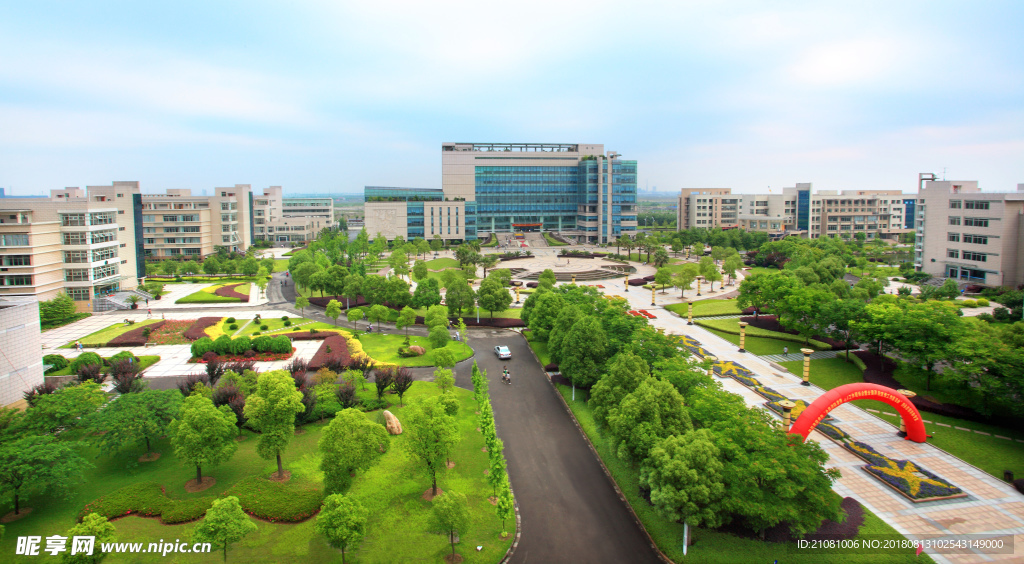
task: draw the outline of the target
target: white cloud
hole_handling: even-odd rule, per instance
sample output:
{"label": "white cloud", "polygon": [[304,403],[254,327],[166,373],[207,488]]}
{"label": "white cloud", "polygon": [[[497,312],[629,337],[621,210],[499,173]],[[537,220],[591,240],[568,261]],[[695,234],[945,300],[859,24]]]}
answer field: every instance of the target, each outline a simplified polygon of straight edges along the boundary
{"label": "white cloud", "polygon": [[913,61],[911,45],[893,38],[860,38],[856,39],[815,45],[806,49],[788,69],[788,75],[799,82],[813,86],[832,87],[844,87],[871,84],[894,78],[900,70],[910,67]]}

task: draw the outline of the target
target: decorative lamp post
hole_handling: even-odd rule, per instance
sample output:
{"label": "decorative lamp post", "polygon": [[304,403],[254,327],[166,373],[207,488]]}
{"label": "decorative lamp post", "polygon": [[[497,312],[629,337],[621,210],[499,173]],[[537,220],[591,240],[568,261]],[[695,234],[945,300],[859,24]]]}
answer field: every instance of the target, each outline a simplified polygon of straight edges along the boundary
{"label": "decorative lamp post", "polygon": [[809,378],[810,366],[810,355],[815,351],[812,349],[803,348],[799,350],[804,354],[804,364],[803,379],[800,385],[806,386],[810,386]]}
{"label": "decorative lamp post", "polygon": [[576,283],[576,275],[574,274],[572,274],[571,280],[573,285],[574,284]]}
{"label": "decorative lamp post", "polygon": [[628,292],[629,282],[628,273],[627,273],[624,280],[624,291],[627,292]]}
{"label": "decorative lamp post", "polygon": [[693,325],[693,301],[691,300],[687,302],[688,304],[688,320],[687,324],[689,325]]}
{"label": "decorative lamp post", "polygon": [[655,287],[652,286],[652,299],[651,306],[655,306],[656,305],[655,300],[655,291],[656,291]]}
{"label": "decorative lamp post", "polygon": [[738,352],[742,353],[746,352],[745,349],[745,330],[748,323],[746,322],[739,322],[740,332],[740,337],[739,348]]}
{"label": "decorative lamp post", "polygon": [[699,275],[696,279],[697,283],[697,296],[701,296],[701,278]]}
{"label": "decorative lamp post", "polygon": [[711,362],[708,368],[708,376],[714,378],[714,366],[718,359],[714,355],[709,355],[705,358]]}
{"label": "decorative lamp post", "polygon": [[[910,390],[904,389],[899,389],[898,392],[909,400],[917,395],[916,393]],[[902,417],[900,417],[900,422],[898,436],[903,437],[907,436],[905,423]]]}
{"label": "decorative lamp post", "polygon": [[516,297],[516,302],[517,304],[520,303],[520,287],[518,286],[515,287]]}
{"label": "decorative lamp post", "polygon": [[783,414],[782,429],[785,433],[789,431],[791,424],[791,411],[796,406],[795,402],[788,399],[786,399],[779,402],[780,407],[783,409]]}

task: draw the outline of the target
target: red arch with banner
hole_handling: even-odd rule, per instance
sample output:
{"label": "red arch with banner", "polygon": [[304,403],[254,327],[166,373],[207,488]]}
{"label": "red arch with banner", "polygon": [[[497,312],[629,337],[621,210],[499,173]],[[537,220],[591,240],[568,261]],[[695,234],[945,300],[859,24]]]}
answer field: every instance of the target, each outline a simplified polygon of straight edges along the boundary
{"label": "red arch with banner", "polygon": [[891,388],[875,384],[865,383],[853,383],[840,386],[828,391],[813,402],[803,411],[792,427],[789,433],[801,435],[805,441],[809,434],[824,418],[830,411],[843,404],[852,400],[869,399],[885,402],[897,410],[905,425],[908,440],[920,443],[926,442],[926,431],[921,417],[916,407],[904,396]]}

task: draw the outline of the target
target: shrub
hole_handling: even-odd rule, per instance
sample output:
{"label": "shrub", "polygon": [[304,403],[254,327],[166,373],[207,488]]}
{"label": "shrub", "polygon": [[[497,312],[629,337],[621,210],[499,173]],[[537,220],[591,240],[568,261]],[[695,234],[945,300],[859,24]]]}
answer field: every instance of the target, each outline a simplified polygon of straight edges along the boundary
{"label": "shrub", "polygon": [[191,353],[193,357],[199,358],[204,356],[208,352],[213,351],[213,340],[208,337],[203,337],[194,341],[191,346]]}
{"label": "shrub", "polygon": [[53,394],[57,389],[57,385],[51,382],[44,381],[43,383],[38,385],[27,391],[23,392],[23,397],[30,406],[35,406],[35,400],[41,395]]}
{"label": "shrub", "polygon": [[257,331],[251,334],[252,337],[260,336],[261,334],[261,332],[259,331]]}
{"label": "shrub", "polygon": [[284,320],[283,324],[285,327],[289,327],[293,324],[292,323],[291,321],[286,319],[287,320]]}
{"label": "shrub", "polygon": [[993,312],[993,316],[996,321],[1009,321],[1011,317],[1011,312],[1008,308],[1002,307],[996,307]]}
{"label": "shrub", "polygon": [[255,357],[257,353],[254,350],[250,349],[244,352],[242,356],[247,359]]}
{"label": "shrub", "polygon": [[111,361],[111,374],[114,385],[114,390],[120,394],[124,394],[141,391],[146,387],[142,381],[142,375],[139,370],[139,366],[137,362],[128,360]]}
{"label": "shrub", "polygon": [[398,352],[399,357],[408,358],[420,356],[420,353],[411,350],[407,347],[399,347],[397,352]]}
{"label": "shrub", "polygon": [[361,408],[364,412],[377,411],[375,410],[387,409],[390,407],[390,403],[386,399],[368,398],[362,400]]}
{"label": "shrub", "polygon": [[223,375],[226,371],[226,363],[223,363],[219,358],[215,358],[205,364],[206,381],[211,387],[215,386],[217,382]]}
{"label": "shrub", "polygon": [[232,317],[228,317],[225,321],[226,323],[231,324],[235,323],[236,322],[236,318]]}
{"label": "shrub", "polygon": [[231,350],[233,354],[238,355],[242,354],[246,351],[252,348],[251,341],[248,336],[244,336],[233,339],[231,343]]}
{"label": "shrub", "polygon": [[78,369],[76,373],[78,382],[83,382],[93,381],[101,385],[106,379],[106,375],[102,373],[102,366],[98,364],[82,364]]}
{"label": "shrub", "polygon": [[225,355],[231,353],[231,345],[232,341],[231,337],[226,335],[222,335],[213,342],[213,350],[217,352],[218,355]]}
{"label": "shrub", "polygon": [[264,324],[260,325],[260,331],[264,331],[268,330],[268,325]]}
{"label": "shrub", "polygon": [[430,329],[428,338],[432,347],[436,349],[446,346],[450,339],[450,335],[447,328],[443,326],[436,326]]}
{"label": "shrub", "polygon": [[280,318],[282,322],[283,321],[288,321],[289,319],[287,315],[285,315]]}
{"label": "shrub", "polygon": [[309,518],[319,510],[323,500],[323,494],[321,489],[308,484],[273,482],[258,476],[251,476],[239,481],[224,494],[238,497],[242,507],[253,516],[273,522],[299,522]]}
{"label": "shrub", "polygon": [[995,321],[995,318],[990,314],[986,313],[982,313],[977,316],[979,320],[991,323]]}
{"label": "shrub", "polygon": [[977,301],[973,299],[967,299],[962,301],[962,305],[965,307],[970,308],[976,308],[978,305]]}
{"label": "shrub", "polygon": [[275,353],[286,354],[292,352],[291,340],[285,336],[272,337],[272,342],[271,351]]}
{"label": "shrub", "polygon": [[186,396],[190,395],[197,384],[206,385],[208,381],[206,374],[191,374],[178,379],[177,387],[182,394]]}
{"label": "shrub", "polygon": [[219,356],[215,351],[209,351],[202,356],[203,362],[209,362],[216,361]]}
{"label": "shrub", "polygon": [[230,371],[239,374],[245,374],[248,370],[254,373],[258,372],[255,368],[255,360],[238,360],[222,364],[225,372]]}
{"label": "shrub", "polygon": [[231,330],[233,331],[238,329],[238,325],[234,323],[233,323],[229,325],[229,330]]}
{"label": "shrub", "polygon": [[127,351],[121,351],[112,356],[107,359],[107,363],[112,366],[116,361],[130,360],[134,362],[138,362],[138,358],[134,356],[131,352]]}
{"label": "shrub", "polygon": [[976,301],[978,306],[981,307],[986,307],[990,305],[990,301],[986,298],[982,297],[983,298],[978,298]]}
{"label": "shrub", "polygon": [[340,406],[344,409],[356,407],[361,402],[357,396],[355,385],[350,382],[346,382],[335,390],[335,394]]}
{"label": "shrub", "polygon": [[74,374],[78,374],[80,368],[85,365],[92,364],[99,366],[101,366],[103,362],[102,358],[95,352],[84,352],[70,362],[70,372]]}
{"label": "shrub", "polygon": [[183,500],[167,498],[160,483],[153,482],[145,482],[127,486],[104,496],[85,505],[78,517],[79,521],[90,513],[96,513],[110,519],[132,514],[151,517],[160,517],[164,524],[183,523],[196,520],[203,516],[216,497],[208,496]]}
{"label": "shrub", "polygon": [[43,357],[43,364],[51,365],[51,367],[46,373],[62,370],[69,366],[70,362],[64,356],[57,354],[50,354]]}
{"label": "shrub", "polygon": [[270,351],[272,341],[272,337],[266,336],[260,336],[252,340],[252,348],[258,352],[266,352]]}

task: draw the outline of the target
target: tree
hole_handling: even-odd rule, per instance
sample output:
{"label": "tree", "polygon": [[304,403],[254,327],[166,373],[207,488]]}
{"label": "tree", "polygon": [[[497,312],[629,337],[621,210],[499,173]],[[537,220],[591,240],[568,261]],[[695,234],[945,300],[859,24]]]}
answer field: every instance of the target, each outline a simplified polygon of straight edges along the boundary
{"label": "tree", "polygon": [[681,298],[685,297],[685,291],[689,289],[698,274],[699,270],[697,265],[693,263],[687,263],[673,276],[672,283],[674,287],[681,289]]}
{"label": "tree", "polygon": [[592,388],[589,402],[593,409],[595,421],[601,426],[606,425],[608,410],[620,404],[623,398],[634,391],[644,380],[650,377],[649,365],[642,359],[634,354],[627,352],[616,354],[609,364],[607,372]]}
{"label": "tree", "polygon": [[450,314],[461,315],[463,309],[473,306],[476,297],[475,293],[466,281],[461,279],[456,281],[446,290],[445,300]]}
{"label": "tree", "polygon": [[247,276],[255,276],[259,270],[260,266],[258,261],[254,258],[250,257],[241,261],[240,267],[240,271]]}
{"label": "tree", "polygon": [[325,309],[325,315],[334,320],[335,325],[337,325],[337,319],[341,314],[341,308],[340,304],[337,300],[333,299],[328,302],[328,303]]}
{"label": "tree", "polygon": [[396,328],[400,330],[404,328],[406,331],[406,343],[410,342],[409,341],[408,328],[416,323],[416,311],[407,306],[402,309],[396,322]]}
{"label": "tree", "polygon": [[512,301],[512,297],[506,288],[493,278],[483,280],[478,293],[478,299],[480,306],[491,312],[491,319],[496,311],[502,312],[507,310]]}
{"label": "tree", "polygon": [[182,396],[178,390],[147,390],[139,393],[122,394],[116,401],[111,402],[102,410],[92,413],[87,419],[89,427],[99,434],[96,441],[101,452],[114,453],[144,441],[147,453],[152,452],[151,442],[166,434],[168,425],[180,411]]}
{"label": "tree", "polygon": [[461,266],[472,265],[476,265],[479,261],[481,257],[468,245],[460,245],[455,251],[455,257]]}
{"label": "tree", "polygon": [[654,282],[662,287],[662,293],[666,293],[665,292],[664,288],[672,282],[672,272],[667,268],[660,268],[656,273]]}
{"label": "tree", "polygon": [[202,271],[206,274],[210,275],[214,275],[218,273],[220,269],[220,264],[216,257],[211,256],[204,260],[202,266]]}
{"label": "tree", "polygon": [[452,549],[452,563],[456,559],[455,547],[455,536],[457,532],[461,534],[466,532],[470,523],[470,518],[465,494],[450,491],[432,501],[431,518],[432,529],[448,534]]}
{"label": "tree", "polygon": [[825,304],[819,311],[818,316],[819,325],[824,328],[827,335],[843,342],[847,345],[846,354],[846,361],[850,363],[850,349],[857,336],[855,325],[862,317],[864,313],[865,305],[863,301],[855,299],[835,299]]}
{"label": "tree", "polygon": [[230,459],[237,449],[238,442],[234,440],[236,416],[228,406],[215,407],[211,399],[199,394],[194,394],[185,398],[177,418],[171,421],[168,428],[172,447],[176,456],[183,461],[196,466],[196,485],[202,484],[202,465],[214,465]]}
{"label": "tree", "polygon": [[92,537],[95,547],[92,554],[80,553],[72,555],[69,549],[61,554],[62,564],[92,564],[100,562],[106,555],[100,548],[103,544],[115,542],[115,527],[103,516],[96,513],[89,513],[77,524],[67,531],[66,538],[70,540],[80,537]]}
{"label": "tree", "polygon": [[432,358],[435,366],[442,368],[447,368],[449,369],[454,367],[456,363],[454,354],[450,349],[446,347],[436,348],[432,351]]}
{"label": "tree", "polygon": [[435,306],[430,306],[427,311],[425,317],[425,324],[428,328],[432,328],[436,326],[440,326],[447,327],[449,323],[448,316],[448,309],[444,306],[437,305]]}
{"label": "tree", "polygon": [[693,428],[688,412],[683,405],[683,398],[671,383],[653,378],[647,378],[632,392],[626,395],[619,405],[610,407],[607,416],[608,427],[617,441],[617,455],[624,460],[640,462],[646,459],[650,450],[660,439],[673,435],[685,434]]}
{"label": "tree", "polygon": [[410,286],[406,281],[398,277],[393,277],[388,280],[386,290],[386,301],[392,306],[399,307],[403,307],[409,304],[411,300]]}
{"label": "tree", "polygon": [[437,280],[432,278],[428,278],[418,283],[414,291],[411,303],[416,308],[427,307],[440,304],[441,302],[440,288]]}
{"label": "tree", "polygon": [[194,274],[200,272],[200,268],[198,263],[193,260],[189,260],[181,264],[181,272],[185,274]]}
{"label": "tree", "polygon": [[439,251],[443,248],[443,241],[440,235],[435,234],[430,242],[430,247],[435,253]]}
{"label": "tree", "polygon": [[831,293],[820,286],[805,286],[796,288],[783,299],[775,302],[774,308],[778,316],[779,323],[785,328],[796,331],[804,338],[806,343],[815,332],[821,320],[821,312],[834,299]]}
{"label": "tree", "polygon": [[743,264],[741,257],[737,254],[732,254],[725,258],[723,266],[723,270],[729,277],[730,283],[731,285],[737,271],[742,268]]}
{"label": "tree", "polygon": [[930,301],[922,303],[905,305],[899,329],[895,334],[894,344],[906,361],[910,370],[924,369],[926,379],[926,390],[930,390],[930,386],[936,364],[949,358],[954,345],[966,335],[966,327],[955,304],[943,302]]}
{"label": "tree", "polygon": [[[304,308],[309,306],[309,302],[307,298],[301,295],[297,295],[295,303],[295,307],[299,309],[304,315]],[[336,317],[335,322],[336,324]],[[339,313],[340,316],[340,310]]]}
{"label": "tree", "polygon": [[302,413],[305,409],[302,403],[303,394],[296,390],[294,380],[288,372],[281,370],[259,374],[257,382],[257,390],[247,399],[244,413],[250,424],[260,435],[256,450],[259,456],[269,460],[276,457],[278,468],[278,479],[284,478],[281,455],[294,435],[296,413]]}
{"label": "tree", "polygon": [[315,531],[325,537],[331,546],[341,550],[343,564],[345,563],[345,548],[356,545],[363,539],[368,515],[368,511],[355,500],[340,494],[333,494],[326,498],[316,520]]}
{"label": "tree", "polygon": [[86,469],[91,467],[69,443],[59,441],[51,436],[30,436],[0,441],[0,491],[12,493],[15,515],[20,514],[20,500],[31,492],[61,494],[68,494],[72,485],[81,480]]}
{"label": "tree", "polygon": [[257,526],[251,521],[241,507],[237,496],[229,496],[224,498],[214,500],[202,520],[195,528],[193,532],[192,541],[198,543],[209,542],[213,548],[221,548],[223,552],[223,558],[226,563],[228,546],[249,534],[258,530]]}
{"label": "tree", "polygon": [[76,309],[75,302],[63,292],[59,292],[52,300],[39,302],[40,314],[40,318],[44,323],[64,319],[75,314]]}
{"label": "tree", "polygon": [[363,296],[368,303],[372,305],[377,305],[382,304],[386,301],[388,290],[388,286],[387,279],[378,275],[370,274],[363,279],[361,288]]}
{"label": "tree", "polygon": [[431,248],[428,241],[421,237],[416,237],[415,244],[416,252],[421,255],[425,255],[430,252]]}
{"label": "tree", "polygon": [[483,267],[484,271],[484,275],[486,278],[488,269],[492,269],[498,264],[500,260],[497,255],[492,254],[490,255],[486,255],[481,258],[479,264]]}
{"label": "tree", "polygon": [[670,258],[667,251],[662,247],[658,245],[654,252],[654,256],[653,263],[655,266],[660,268],[668,264]]}
{"label": "tree", "polygon": [[389,320],[391,309],[379,304],[370,307],[368,313],[368,321],[377,323],[377,330],[380,331],[380,325],[381,321]]}
{"label": "tree", "polygon": [[422,281],[428,277],[429,271],[425,261],[421,260],[417,260],[414,264],[412,271],[413,276],[416,281],[422,283]]}
{"label": "tree", "polygon": [[429,329],[428,338],[431,345],[434,349],[440,349],[446,346],[450,339],[450,335],[446,326],[434,326]]}
{"label": "tree", "polygon": [[362,309],[349,309],[347,313],[347,320],[353,323],[353,329],[356,329],[356,323],[364,317],[364,313]]}
{"label": "tree", "polygon": [[320,271],[320,267],[314,262],[304,262],[299,265],[295,269],[291,270],[291,276],[295,284],[306,288],[312,290],[311,283],[315,274]]}
{"label": "tree", "polygon": [[436,476],[438,469],[444,466],[447,457],[453,447],[459,440],[459,435],[455,420],[447,413],[436,396],[423,399],[412,409],[408,419],[409,427],[409,443],[411,451],[425,464],[431,476],[432,484],[432,495],[437,496],[437,481]]}
{"label": "tree", "polygon": [[452,371],[448,368],[439,366],[434,372],[434,383],[443,395],[454,388],[455,382]]}
{"label": "tree", "polygon": [[705,251],[705,247],[702,243],[698,242],[692,245],[692,252],[695,256],[699,257],[703,257]]}
{"label": "tree", "polygon": [[551,268],[543,270],[538,279],[539,284],[546,283],[549,287],[553,287],[557,282],[557,278],[555,274]]}
{"label": "tree", "polygon": [[506,474],[504,479],[499,487],[496,503],[496,512],[498,517],[502,522],[502,537],[507,535],[505,528],[506,521],[511,521],[515,516],[515,509],[514,500],[509,482]]}
{"label": "tree", "polygon": [[351,309],[351,300],[358,298],[362,291],[363,277],[356,274],[350,274],[344,278],[343,296],[347,299],[347,306]]}
{"label": "tree", "polygon": [[399,367],[395,372],[391,385],[392,389],[399,397],[400,403],[400,407],[402,407],[403,398],[405,393],[410,389],[414,381],[411,371],[405,367]]}
{"label": "tree", "polygon": [[178,270],[179,262],[168,259],[161,263],[161,269],[163,273],[169,276],[175,275]]}
{"label": "tree", "polygon": [[579,307],[575,305],[566,305],[559,311],[548,337],[548,347],[552,360],[557,363],[561,360],[562,343],[576,322],[583,315]]}
{"label": "tree", "polygon": [[368,469],[387,451],[390,445],[387,431],[384,426],[368,419],[359,409],[350,408],[339,411],[323,431],[318,446],[321,456],[320,468],[324,473],[324,490],[329,493],[337,493],[345,491],[351,483],[351,477],[354,472]]}
{"label": "tree", "polygon": [[562,373],[571,380],[574,386],[589,387],[595,382],[602,371],[606,357],[607,339],[605,332],[597,318],[592,316],[584,316],[575,323],[565,337],[561,345],[561,351],[572,351],[572,354],[562,354],[559,363],[559,368]]}
{"label": "tree", "polygon": [[31,409],[27,410],[25,417],[25,427],[41,434],[55,434],[60,429],[70,430],[80,428],[85,421],[85,417],[93,413],[101,406],[107,402],[107,397],[97,382],[89,381],[77,385],[64,387],[51,394],[42,395],[37,397]]}
{"label": "tree", "polygon": [[682,521],[693,526],[702,525],[713,528],[723,524],[720,503],[724,490],[722,474],[723,465],[719,458],[720,454],[708,429],[701,429],[681,435],[668,436],[651,449],[649,458],[643,461],[641,468],[640,484],[650,490],[651,502],[662,515],[674,522]]}

